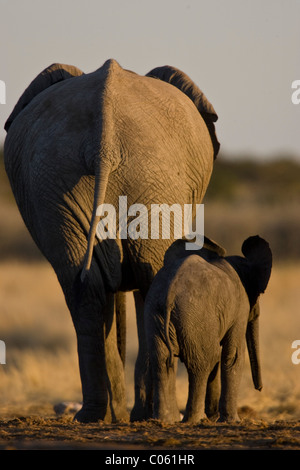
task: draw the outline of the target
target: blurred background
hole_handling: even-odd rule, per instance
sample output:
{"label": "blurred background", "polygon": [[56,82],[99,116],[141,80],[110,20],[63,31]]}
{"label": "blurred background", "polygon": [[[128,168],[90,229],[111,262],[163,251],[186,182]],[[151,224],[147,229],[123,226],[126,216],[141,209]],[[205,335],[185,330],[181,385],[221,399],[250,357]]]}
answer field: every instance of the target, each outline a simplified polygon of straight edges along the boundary
{"label": "blurred background", "polygon": [[[264,386],[262,393],[254,392],[247,360],[240,396],[240,405],[263,418],[300,419],[300,366],[292,363],[292,342],[300,337],[300,135],[299,128],[300,106],[292,103],[292,81],[300,79],[299,32],[300,3],[296,0],[241,1],[237,0],[159,0],[145,1],[53,0],[49,3],[43,0],[0,0],[0,79],[6,83],[6,104],[0,104],[0,338],[6,343],[6,365],[0,365],[0,416],[53,412],[53,404],[62,401],[81,401],[81,395],[74,330],[59,285],[53,271],[34,245],[19,214],[6,177],[3,161],[4,124],[20,95],[38,73],[53,62],[72,64],[87,72],[95,70],[109,58],[114,58],[125,68],[144,75],[154,67],[167,64],[176,66],[188,74],[204,92],[213,105],[219,117],[216,128],[221,147],[205,200],[205,234],[224,246],[228,253],[239,254],[243,239],[258,233],[269,241],[274,255],[274,266],[270,282],[261,302],[261,346]],[[137,347],[135,322],[131,296],[127,295],[129,304],[126,373],[128,388],[128,408],[133,404],[133,370]],[[181,408],[185,405],[187,386],[185,371],[180,367],[178,397]]]}

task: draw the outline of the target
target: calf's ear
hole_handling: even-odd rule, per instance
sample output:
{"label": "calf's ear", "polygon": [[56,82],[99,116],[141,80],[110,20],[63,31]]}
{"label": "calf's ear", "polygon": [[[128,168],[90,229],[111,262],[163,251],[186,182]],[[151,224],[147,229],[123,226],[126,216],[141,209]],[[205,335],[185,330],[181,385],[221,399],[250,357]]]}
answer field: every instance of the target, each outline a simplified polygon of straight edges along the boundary
{"label": "calf's ear", "polygon": [[198,250],[186,250],[186,243],[189,243],[189,240],[185,239],[186,238],[175,240],[173,243],[167,250],[165,254],[164,261],[165,266],[169,263],[177,260],[180,258],[184,258],[194,254],[201,256],[208,253],[213,257],[224,257],[226,254],[226,250],[220,245],[216,242],[210,239],[206,236],[204,236],[204,243],[202,248]]}
{"label": "calf's ear", "polygon": [[248,261],[250,266],[252,298],[251,300],[255,303],[259,295],[264,292],[268,284],[270,278],[272,266],[272,253],[268,242],[257,235],[256,236],[252,236],[245,240],[242,246],[242,252]]}
{"label": "calf's ear", "polygon": [[226,255],[226,249],[213,240],[209,238],[206,236],[204,236],[204,244],[203,246],[209,250],[214,252],[221,257],[225,257]]}

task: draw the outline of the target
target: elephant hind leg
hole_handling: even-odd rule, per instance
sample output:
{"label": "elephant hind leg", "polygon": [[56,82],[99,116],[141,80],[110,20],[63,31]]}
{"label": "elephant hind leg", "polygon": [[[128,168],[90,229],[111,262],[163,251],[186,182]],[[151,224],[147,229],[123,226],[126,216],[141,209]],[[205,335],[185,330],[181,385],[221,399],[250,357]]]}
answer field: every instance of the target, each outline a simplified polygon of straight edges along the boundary
{"label": "elephant hind leg", "polygon": [[237,410],[237,404],[238,392],[243,369],[245,345],[243,341],[245,339],[241,336],[240,342],[236,341],[234,347],[231,342],[226,337],[223,345],[221,363],[221,393],[219,410],[220,408],[220,416],[219,421],[222,422],[226,421],[229,422],[240,421]]}
{"label": "elephant hind leg", "polygon": [[204,407],[206,390],[208,375],[202,371],[195,369],[192,370],[188,369],[189,388],[188,399],[186,408],[183,420],[183,422],[196,423],[200,422],[202,419],[206,417]]}
{"label": "elephant hind leg", "polygon": [[168,350],[161,343],[161,352],[152,355],[151,360],[154,393],[153,402],[153,418],[160,420],[166,423],[180,422],[181,418],[177,403],[176,394],[176,367],[177,363],[175,363],[173,367],[169,368],[167,365]]}
{"label": "elephant hind leg", "polygon": [[205,410],[206,416],[210,419],[214,421],[218,418],[219,412],[220,388],[220,366],[219,361],[213,369],[208,378],[206,394],[205,401]]}
{"label": "elephant hind leg", "polygon": [[[128,420],[125,386],[124,365],[117,345],[117,323],[114,294],[105,292],[104,284],[96,263],[93,264],[93,273],[82,283],[80,279],[80,269],[71,269],[66,261],[63,273],[57,268],[58,278],[65,295],[66,301],[71,314],[76,333],[83,400],[83,407],[74,418],[81,422],[94,422],[99,420],[112,421]],[[94,282],[88,282],[92,278]]]}
{"label": "elephant hind leg", "polygon": [[107,294],[107,300],[104,306],[91,299],[87,308],[77,308],[76,315],[73,319],[77,336],[79,363],[83,397],[83,406],[74,419],[83,422],[91,422],[101,420],[112,422],[123,420],[128,420],[128,416],[126,400],[124,365],[120,356],[117,343],[117,325],[115,311],[114,294]]}
{"label": "elephant hind leg", "polygon": [[136,313],[137,329],[139,342],[138,343],[138,352],[135,365],[134,377],[135,395],[135,401],[130,417],[131,421],[140,421],[148,419],[152,417],[152,393],[153,393],[148,349],[145,331],[144,318],[144,301],[142,296],[139,291],[134,291],[134,298]]}

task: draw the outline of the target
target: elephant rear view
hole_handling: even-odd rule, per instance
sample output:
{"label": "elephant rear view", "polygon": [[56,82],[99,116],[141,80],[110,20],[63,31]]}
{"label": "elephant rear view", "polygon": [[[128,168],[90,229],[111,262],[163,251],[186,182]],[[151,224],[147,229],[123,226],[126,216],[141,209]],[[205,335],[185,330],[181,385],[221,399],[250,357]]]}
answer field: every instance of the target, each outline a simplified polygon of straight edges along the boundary
{"label": "elephant rear view", "polygon": [[[172,231],[169,239],[144,237],[130,238],[127,233],[129,219],[122,228],[116,216],[116,238],[99,237],[96,230],[100,217],[97,209],[104,203],[118,209],[121,196],[125,196],[128,208],[137,203],[144,205],[150,213],[151,204],[196,204],[201,202],[209,182],[218,148],[214,127],[217,116],[212,106],[197,86],[182,72],[171,67],[159,67],[144,77],[124,69],[113,59],[109,59],[93,73],[84,73],[75,67],[61,64],[53,64],[38,75],[21,96],[6,124],[7,134],[4,147],[5,167],[20,211],[26,225],[37,245],[53,267],[63,290],[77,334],[79,362],[83,394],[83,409],[76,415],[79,421],[95,421],[99,419],[124,419],[127,415],[123,363],[116,344],[115,304],[117,295],[121,292],[135,290],[141,298],[137,302],[139,312],[143,312],[143,301],[154,276],[163,264],[164,253],[175,239]],[[142,419],[147,418],[148,402],[146,386],[148,374],[143,320],[140,316],[139,325],[139,349],[136,372],[136,398],[132,417]],[[172,77],[165,73],[172,69]]]}
{"label": "elephant rear view", "polygon": [[[221,256],[215,251],[204,248],[197,253],[187,255],[176,248],[167,253],[164,266],[157,274],[148,292],[145,304],[145,325],[154,385],[154,418],[170,422],[178,420],[178,411],[176,407],[175,382],[173,363],[174,356],[179,356],[187,368],[189,383],[188,401],[184,417],[185,421],[198,422],[206,416],[213,419],[219,412],[221,421],[238,421],[237,406],[237,398],[243,366],[244,348],[247,341],[254,387],[260,391],[262,387],[258,340],[259,295],[265,291],[271,274],[272,256],[268,243],[258,236],[249,237],[243,244],[242,251],[245,256]],[[220,379],[219,372],[221,372],[221,393],[220,390]]]}

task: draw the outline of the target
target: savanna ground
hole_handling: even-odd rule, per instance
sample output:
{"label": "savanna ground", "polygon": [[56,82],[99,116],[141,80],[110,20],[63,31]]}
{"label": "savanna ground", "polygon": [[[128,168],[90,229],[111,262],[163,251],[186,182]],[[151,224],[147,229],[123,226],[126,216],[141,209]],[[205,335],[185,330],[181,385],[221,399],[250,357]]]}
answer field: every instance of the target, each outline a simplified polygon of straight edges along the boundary
{"label": "savanna ground", "polygon": [[[261,392],[254,391],[247,357],[239,398],[240,423],[232,425],[205,421],[199,425],[178,424],[166,425],[154,420],[140,423],[96,424],[80,424],[73,421],[75,408],[82,399],[73,326],[55,275],[48,263],[42,258],[29,236],[16,207],[1,162],[0,195],[0,338],[6,345],[6,364],[0,365],[0,450],[17,449],[96,449],[117,450],[156,449],[160,450],[237,449],[300,449],[300,366],[292,363],[292,342],[300,339],[300,165],[289,160],[281,160],[260,164],[249,161],[236,163],[225,160],[217,164],[205,202],[205,233],[226,247],[229,253],[239,254],[242,241],[250,235],[258,234],[268,239],[274,254],[274,267],[269,285],[261,300],[260,338],[264,388]],[[128,410],[132,407],[134,398],[133,377],[137,345],[136,328],[131,294],[128,294],[127,343],[126,374]],[[177,392],[180,409],[184,409],[187,396],[187,379],[184,367],[179,367]],[[55,405],[63,403],[69,406],[64,412]]]}

